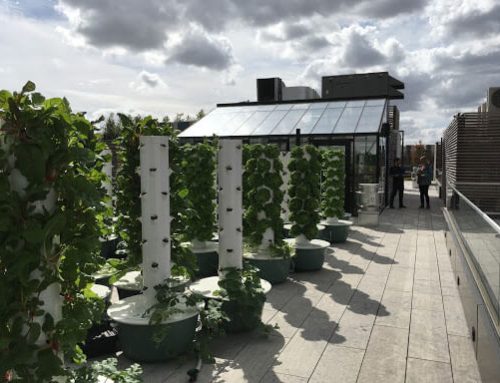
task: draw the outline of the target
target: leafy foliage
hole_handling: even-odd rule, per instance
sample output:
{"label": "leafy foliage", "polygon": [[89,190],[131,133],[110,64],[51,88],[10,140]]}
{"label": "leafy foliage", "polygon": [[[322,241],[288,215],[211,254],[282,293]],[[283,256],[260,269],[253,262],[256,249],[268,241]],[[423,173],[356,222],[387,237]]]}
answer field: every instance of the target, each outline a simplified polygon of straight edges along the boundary
{"label": "leafy foliage", "polygon": [[311,145],[306,145],[299,147],[293,147],[291,154],[291,159],[289,164],[290,178],[289,196],[290,196],[289,208],[291,213],[290,218],[293,223],[290,233],[293,236],[304,235],[310,240],[316,237],[318,232],[317,225],[320,220],[319,212],[320,202],[320,173],[321,169],[320,154],[317,148]]}
{"label": "leafy foliage", "polygon": [[140,194],[141,190],[140,175],[138,171],[140,164],[140,135],[165,135],[170,137],[169,146],[169,164],[172,171],[170,178],[170,197],[171,215],[173,219],[171,223],[172,243],[172,255],[175,266],[172,271],[176,275],[188,273],[193,276],[197,261],[187,248],[180,246],[180,236],[184,224],[185,198],[187,191],[183,184],[181,173],[182,153],[177,136],[177,132],[172,127],[170,123],[159,121],[150,117],[133,119],[123,114],[118,114],[123,127],[120,136],[117,140],[119,157],[121,164],[117,177],[115,194],[117,198],[118,229],[128,254],[126,266],[129,270],[141,264],[142,256],[141,241],[142,237],[140,220],[141,210]]}
{"label": "leafy foliage", "polygon": [[343,150],[335,149],[327,149],[322,151],[322,194],[321,209],[324,217],[336,217],[340,219],[344,217],[345,179],[345,171],[344,154]]}
{"label": "leafy foliage", "polygon": [[189,186],[186,197],[187,208],[185,213],[186,217],[185,222],[185,232],[188,240],[208,241],[212,239],[215,228],[216,215],[215,212],[216,207],[214,202],[217,197],[215,187],[216,155],[216,144],[205,142],[194,145],[187,145],[183,146],[182,172],[184,177],[184,184]]}
{"label": "leafy foliage", "polygon": [[137,364],[133,364],[128,368],[124,370],[119,370],[117,367],[117,358],[109,358],[102,361],[92,363],[91,365],[85,366],[73,372],[70,381],[72,383],[83,383],[98,382],[100,377],[109,378],[115,383],[139,383],[143,382],[141,377],[142,373],[142,368]]}
{"label": "leafy foliage", "polygon": [[[91,281],[91,275],[99,266],[100,224],[106,211],[100,201],[104,201],[102,158],[98,155],[105,147],[96,138],[93,127],[82,114],[73,114],[67,100],[59,98],[46,99],[35,91],[35,84],[29,81],[20,93],[0,92],[0,265],[0,376],[12,373],[14,380],[48,382],[55,376],[65,374],[59,354],[63,352],[80,362],[84,357],[77,344],[83,340],[92,322],[99,320],[103,307],[102,301],[85,296],[82,292]],[[47,287],[59,283],[63,297],[63,318],[59,320],[43,310],[40,295]],[[47,205],[43,207],[42,200],[54,199],[54,207]],[[44,336],[48,341],[40,343]]]}
{"label": "leafy foliage", "polygon": [[281,205],[284,195],[281,189],[283,166],[279,156],[279,148],[275,145],[267,145],[257,144],[255,145],[245,145],[243,153],[245,165],[243,179],[243,196],[245,209],[244,216],[244,231],[246,239],[251,247],[256,247],[261,245],[264,233],[269,227],[274,233],[274,241],[270,246],[271,254],[278,256],[290,256],[290,250],[283,240],[283,221],[281,217]]}
{"label": "leafy foliage", "polygon": [[224,300],[221,308],[223,313],[229,319],[228,326],[236,326],[248,329],[259,327],[266,328],[261,319],[263,305],[266,299],[258,274],[258,269],[250,265],[246,264],[243,269],[231,268],[225,268],[220,271],[225,275],[219,281],[219,285],[222,289],[217,292]]}

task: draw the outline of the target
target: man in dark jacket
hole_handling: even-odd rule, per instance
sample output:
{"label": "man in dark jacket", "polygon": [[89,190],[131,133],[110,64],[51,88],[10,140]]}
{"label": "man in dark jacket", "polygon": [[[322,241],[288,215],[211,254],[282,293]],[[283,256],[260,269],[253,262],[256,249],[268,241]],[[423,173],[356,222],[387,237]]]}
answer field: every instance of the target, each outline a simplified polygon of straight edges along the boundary
{"label": "man in dark jacket", "polygon": [[399,158],[395,158],[394,162],[394,166],[391,167],[389,172],[393,179],[392,190],[390,198],[390,208],[394,208],[394,199],[397,192],[399,192],[399,208],[406,208],[403,204],[404,184],[404,169],[401,165]]}

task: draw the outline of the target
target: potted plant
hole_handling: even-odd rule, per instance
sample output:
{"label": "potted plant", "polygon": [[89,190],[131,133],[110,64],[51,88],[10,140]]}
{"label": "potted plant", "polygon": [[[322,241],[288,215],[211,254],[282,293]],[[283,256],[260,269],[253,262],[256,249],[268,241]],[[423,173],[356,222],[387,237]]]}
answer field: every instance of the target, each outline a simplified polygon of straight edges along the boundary
{"label": "potted plant", "polygon": [[290,197],[289,206],[291,214],[290,218],[293,223],[290,230],[290,235],[296,238],[286,240],[295,250],[295,270],[300,271],[321,270],[324,260],[326,248],[330,245],[327,241],[314,239],[318,233],[318,224],[320,220],[319,210],[320,206],[320,173],[321,169],[320,158],[320,154],[317,148],[311,145],[293,147],[291,154],[291,160],[289,164],[290,178],[290,182],[289,193]]}
{"label": "potted plant", "polygon": [[172,274],[181,278],[183,284],[186,284],[196,268],[196,264],[191,252],[186,248],[181,246],[180,233],[182,229],[183,211],[185,211],[185,202],[184,198],[187,193],[186,189],[183,185],[180,168],[181,154],[175,132],[169,123],[160,122],[150,117],[140,118],[141,117],[132,118],[122,114],[118,114],[122,125],[121,134],[117,141],[118,155],[120,164],[115,185],[116,204],[118,216],[117,226],[121,240],[120,247],[128,253],[126,259],[122,262],[113,260],[113,266],[118,272],[113,275],[111,282],[116,285],[123,297],[138,294],[142,289],[142,276],[139,266],[142,260],[141,240],[142,236],[141,215],[141,202],[136,197],[141,195],[140,158],[140,137],[153,135],[170,137],[169,146],[169,163],[172,171],[169,179],[171,191],[170,198],[172,206],[171,212],[172,246]]}
{"label": "potted plant", "polygon": [[322,232],[322,238],[332,243],[345,242],[348,236],[348,231],[353,222],[341,219],[345,216],[344,208],[345,188],[344,179],[345,181],[345,171],[344,154],[343,150],[335,149],[326,149],[321,151],[322,159],[322,180],[321,187],[322,193],[321,208],[322,214],[325,218],[321,223],[326,227]]}
{"label": "potted plant", "polygon": [[244,232],[247,248],[244,254],[244,259],[258,269],[260,277],[274,284],[285,282],[290,268],[290,249],[283,239],[283,221],[281,217],[281,204],[283,199],[282,182],[282,164],[278,147],[274,145],[258,145],[245,145],[244,150],[245,167],[243,180],[244,200]]}
{"label": "potted plant", "polygon": [[216,227],[215,201],[217,196],[215,187],[216,183],[215,177],[216,165],[216,146],[212,143],[204,142],[194,145],[187,144],[183,146],[182,172],[184,184],[189,185],[185,199],[187,207],[185,214],[185,227],[184,231],[186,239],[190,242],[190,248],[197,258],[198,269],[197,274],[200,278],[217,274],[218,266],[217,242],[211,241]]}
{"label": "potted plant", "polygon": [[100,184],[103,180],[101,151],[103,145],[97,141],[92,124],[81,114],[73,113],[66,99],[57,98],[47,99],[35,91],[35,84],[29,81],[20,92],[0,91],[0,315],[0,376],[16,381],[52,382],[56,377],[68,375],[63,363],[64,356],[81,363],[85,358],[78,344],[85,339],[88,328],[100,318],[104,305],[102,301],[83,293],[100,262],[99,252],[100,218],[104,212],[101,202],[105,193]]}
{"label": "potted plant", "polygon": [[219,267],[219,276],[204,278],[191,284],[189,288],[194,292],[207,298],[221,301],[222,313],[229,319],[225,329],[233,332],[250,331],[262,324],[260,319],[266,294],[272,286],[268,282],[261,279],[251,267],[243,268],[243,236],[242,219],[243,213],[242,198],[242,144],[240,140],[219,140],[218,165],[218,197]]}
{"label": "potted plant", "polygon": [[[151,362],[169,359],[185,352],[193,342],[199,312],[196,306],[190,304],[182,295],[169,287],[171,272],[171,252],[172,248],[170,202],[170,172],[168,151],[169,141],[167,136],[141,136],[140,141],[140,192],[137,196],[141,203],[142,286],[143,294],[127,297],[108,308],[108,316],[118,324],[119,336],[125,356],[132,360]],[[158,333],[167,333],[171,336],[158,338]]]}

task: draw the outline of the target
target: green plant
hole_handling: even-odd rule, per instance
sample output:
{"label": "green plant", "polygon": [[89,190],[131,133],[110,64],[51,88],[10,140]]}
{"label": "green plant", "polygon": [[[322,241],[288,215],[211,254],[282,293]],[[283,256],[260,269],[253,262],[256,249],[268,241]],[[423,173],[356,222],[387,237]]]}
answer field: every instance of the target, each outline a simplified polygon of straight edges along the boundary
{"label": "green plant", "polygon": [[321,169],[319,149],[311,145],[293,147],[291,154],[291,159],[289,164],[290,178],[289,196],[290,196],[289,208],[291,213],[290,218],[293,223],[290,233],[293,236],[303,235],[310,240],[316,237],[318,232],[317,225],[320,220],[319,212],[320,202],[320,173]]}
{"label": "green plant", "polygon": [[[81,362],[84,356],[77,344],[83,341],[92,322],[99,320],[103,307],[102,302],[85,295],[83,291],[91,281],[91,274],[97,270],[101,261],[99,253],[102,216],[106,211],[101,203],[105,198],[101,184],[103,180],[101,151],[104,145],[96,139],[94,128],[83,115],[73,113],[66,99],[57,98],[47,99],[35,91],[35,84],[28,82],[19,93],[0,92],[0,268],[0,376],[11,375],[14,380],[48,382],[56,376],[65,374],[61,356],[65,354]],[[39,297],[48,295],[47,288],[51,288],[53,302],[42,302]],[[59,304],[62,304],[62,318],[58,318]],[[58,288],[63,298],[59,301]]]}
{"label": "green plant", "polygon": [[215,201],[217,196],[215,188],[216,154],[216,145],[208,142],[193,145],[188,144],[183,146],[182,172],[184,177],[184,184],[189,186],[189,190],[186,196],[187,206],[185,214],[185,233],[188,240],[209,241],[212,239],[216,224]]}
{"label": "green plant", "polygon": [[258,270],[253,266],[246,264],[243,269],[231,268],[224,268],[220,270],[224,275],[219,281],[220,290],[216,291],[216,295],[220,296],[223,300],[221,309],[225,316],[229,318],[229,326],[233,325],[247,329],[259,327],[267,331],[269,327],[262,323],[261,316],[264,302],[266,300],[264,292],[261,286],[261,280],[258,275]]}
{"label": "green plant", "polygon": [[290,256],[289,246],[284,245],[283,236],[283,221],[281,217],[281,205],[284,195],[281,189],[283,166],[279,157],[279,148],[275,145],[257,145],[245,145],[243,153],[244,163],[243,186],[244,198],[244,233],[249,245],[254,248],[262,245],[265,232],[270,228],[273,232],[273,239],[269,246],[272,255],[281,256]]}
{"label": "green plant", "polygon": [[194,271],[196,267],[196,261],[190,251],[186,248],[181,246],[181,234],[184,225],[185,199],[188,192],[183,183],[181,172],[182,153],[177,137],[177,133],[169,123],[160,122],[152,117],[134,118],[118,113],[123,128],[117,141],[119,157],[121,164],[117,177],[115,194],[117,198],[118,227],[119,233],[128,252],[127,262],[122,266],[127,270],[132,269],[140,264],[142,259],[141,239],[142,235],[140,218],[141,214],[141,203],[139,198],[141,191],[140,177],[138,170],[140,163],[140,152],[139,148],[141,135],[166,135],[170,137],[169,146],[169,165],[172,172],[170,179],[170,203],[172,220],[171,224],[172,244],[173,274],[177,275],[184,274],[194,275]]}
{"label": "green plant", "polygon": [[111,379],[114,383],[139,383],[143,382],[141,377],[142,373],[142,368],[137,364],[133,364],[128,368],[120,371],[117,367],[117,358],[108,358],[108,359],[90,364],[73,371],[70,381],[72,383],[92,383],[100,381],[98,377]]}
{"label": "green plant", "polygon": [[344,185],[345,173],[344,154],[343,150],[337,149],[327,149],[322,151],[322,195],[321,208],[323,216],[329,218],[337,217],[339,219],[343,218],[344,214],[344,193],[345,183]]}

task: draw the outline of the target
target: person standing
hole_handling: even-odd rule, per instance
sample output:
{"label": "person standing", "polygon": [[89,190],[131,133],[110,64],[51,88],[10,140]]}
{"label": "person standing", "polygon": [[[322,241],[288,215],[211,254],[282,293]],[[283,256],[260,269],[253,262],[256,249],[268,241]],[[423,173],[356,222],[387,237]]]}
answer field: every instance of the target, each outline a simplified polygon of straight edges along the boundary
{"label": "person standing", "polygon": [[420,209],[424,208],[424,200],[425,198],[426,208],[430,209],[429,197],[428,192],[433,176],[432,170],[432,166],[429,160],[426,161],[425,157],[420,157],[420,164],[417,172],[419,189],[420,193]]}
{"label": "person standing", "polygon": [[394,166],[391,167],[389,172],[392,177],[393,182],[392,185],[392,190],[390,198],[390,208],[394,208],[394,200],[396,193],[399,193],[399,208],[405,208],[403,203],[404,187],[404,169],[401,165],[399,158],[395,158],[394,162]]}

